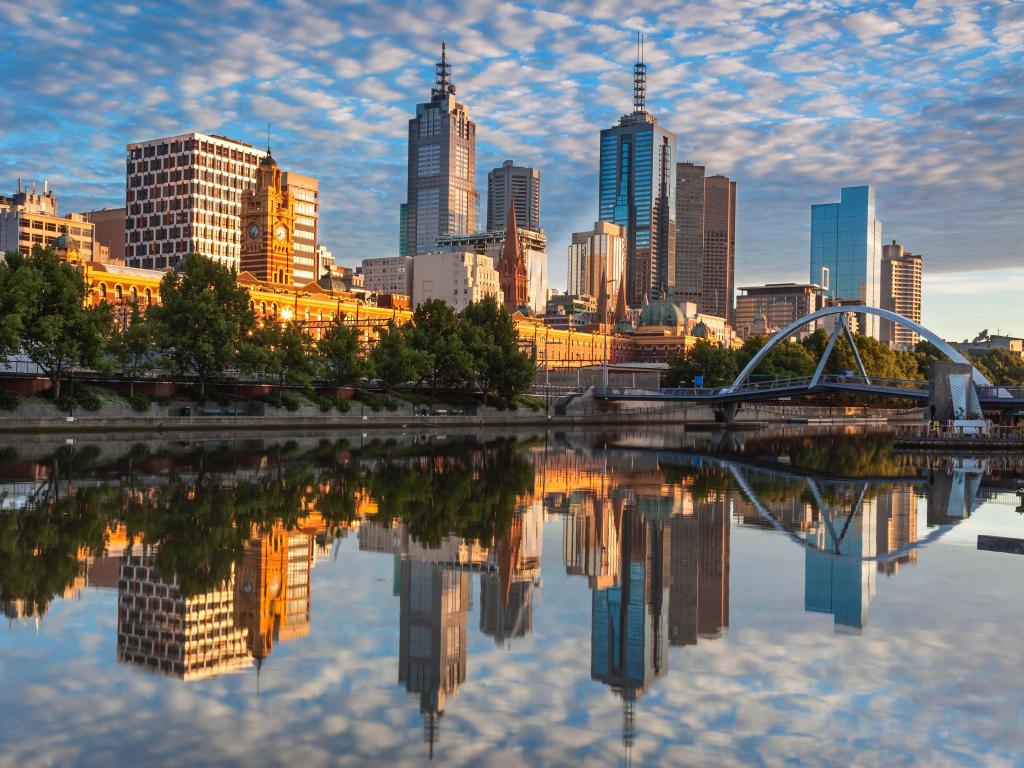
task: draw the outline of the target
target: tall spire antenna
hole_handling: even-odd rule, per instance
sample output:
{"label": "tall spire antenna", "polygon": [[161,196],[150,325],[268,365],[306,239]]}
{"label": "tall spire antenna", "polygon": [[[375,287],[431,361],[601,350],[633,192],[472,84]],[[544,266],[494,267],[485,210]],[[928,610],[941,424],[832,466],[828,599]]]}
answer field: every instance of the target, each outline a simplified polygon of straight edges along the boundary
{"label": "tall spire antenna", "polygon": [[436,80],[432,95],[436,99],[442,99],[446,97],[448,93],[454,93],[454,87],[451,83],[450,76],[451,72],[446,53],[446,41],[442,41],[441,57],[435,67]]}
{"label": "tall spire antenna", "polygon": [[646,101],[646,66],[643,60],[643,41],[642,34],[638,29],[637,34],[637,60],[634,66],[634,113],[641,113],[646,111],[645,105]]}

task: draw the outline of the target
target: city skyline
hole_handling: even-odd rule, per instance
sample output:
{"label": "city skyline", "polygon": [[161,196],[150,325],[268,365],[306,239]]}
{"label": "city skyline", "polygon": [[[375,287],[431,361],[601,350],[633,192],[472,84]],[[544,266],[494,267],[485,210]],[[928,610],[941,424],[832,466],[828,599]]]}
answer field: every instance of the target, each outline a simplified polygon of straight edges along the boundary
{"label": "city skyline", "polygon": [[[483,189],[487,171],[506,159],[538,168],[545,178],[545,226],[552,255],[564,252],[572,233],[593,225],[600,131],[630,109],[635,28],[645,31],[649,108],[679,137],[678,158],[704,164],[738,181],[737,280],[742,284],[805,279],[810,204],[829,199],[841,186],[875,185],[885,236],[927,255],[922,322],[952,339],[971,337],[983,326],[1019,333],[1024,313],[1013,301],[1023,283],[1019,235],[1024,202],[1007,168],[1018,166],[1024,146],[1010,119],[1021,94],[1012,74],[1013,55],[1023,48],[1024,10],[1007,2],[975,7],[859,7],[846,12],[752,8],[745,14],[714,4],[626,14],[613,3],[590,11],[475,6],[445,16],[440,6],[369,8],[330,18],[302,2],[291,6],[292,24],[280,25],[281,13],[257,7],[216,12],[163,13],[123,7],[106,16],[84,2],[40,8],[5,7],[0,13],[14,37],[5,57],[13,74],[0,98],[12,118],[1,140],[0,170],[7,178],[50,179],[66,211],[123,205],[124,144],[193,130],[220,133],[258,144],[269,119],[283,164],[320,177],[322,238],[343,265],[399,251],[394,212],[404,199],[407,117],[431,82],[440,39],[447,39],[453,79],[479,127],[477,189]],[[54,30],[75,27],[74,44],[49,50],[48,66],[39,68],[32,49]],[[565,264],[552,259],[551,285],[563,285]],[[207,35],[231,55],[208,57]],[[173,46],[179,53],[173,70],[159,52]],[[116,108],[126,91],[142,109]],[[85,59],[75,53],[86,45],[106,53]],[[409,29],[406,33],[379,37],[369,29]],[[106,112],[91,111],[96,102],[116,105]]]}

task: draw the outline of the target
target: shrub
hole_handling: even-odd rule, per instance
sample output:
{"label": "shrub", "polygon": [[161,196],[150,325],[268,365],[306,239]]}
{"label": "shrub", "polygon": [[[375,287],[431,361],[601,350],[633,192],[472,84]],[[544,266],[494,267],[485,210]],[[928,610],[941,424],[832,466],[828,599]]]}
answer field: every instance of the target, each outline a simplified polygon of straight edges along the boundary
{"label": "shrub", "polygon": [[0,409],[8,411],[13,411],[17,409],[20,399],[16,394],[5,390],[0,390]]}
{"label": "shrub", "polygon": [[132,409],[138,412],[145,412],[151,407],[152,401],[150,397],[142,393],[136,393],[126,396],[125,398],[129,403]]}

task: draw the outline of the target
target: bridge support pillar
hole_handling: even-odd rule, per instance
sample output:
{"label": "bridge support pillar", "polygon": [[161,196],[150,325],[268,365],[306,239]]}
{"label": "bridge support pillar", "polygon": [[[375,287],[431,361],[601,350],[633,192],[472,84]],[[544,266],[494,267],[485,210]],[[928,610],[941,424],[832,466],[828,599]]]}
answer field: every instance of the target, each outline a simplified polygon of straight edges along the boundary
{"label": "bridge support pillar", "polygon": [[727,402],[725,403],[718,403],[713,406],[713,410],[716,422],[730,425],[735,423],[740,404],[736,402]]}

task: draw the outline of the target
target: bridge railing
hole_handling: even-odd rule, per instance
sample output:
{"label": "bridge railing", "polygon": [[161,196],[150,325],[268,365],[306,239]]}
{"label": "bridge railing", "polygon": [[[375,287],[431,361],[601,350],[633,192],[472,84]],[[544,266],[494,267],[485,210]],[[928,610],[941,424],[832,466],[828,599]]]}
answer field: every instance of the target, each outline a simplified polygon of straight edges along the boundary
{"label": "bridge railing", "polygon": [[979,398],[986,399],[1009,399],[1024,400],[1024,386],[978,386],[976,388]]}

